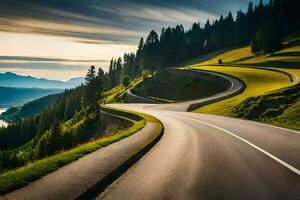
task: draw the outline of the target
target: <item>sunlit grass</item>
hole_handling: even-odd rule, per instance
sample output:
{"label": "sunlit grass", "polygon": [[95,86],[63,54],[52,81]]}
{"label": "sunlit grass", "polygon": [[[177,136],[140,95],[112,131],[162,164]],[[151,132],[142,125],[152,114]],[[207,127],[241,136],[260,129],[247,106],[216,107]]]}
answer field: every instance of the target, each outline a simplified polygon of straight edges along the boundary
{"label": "sunlit grass", "polygon": [[[245,59],[241,61],[239,61],[239,57],[243,58],[243,55],[239,54],[238,54],[231,60],[236,62],[234,63],[240,64],[244,64],[253,65],[257,64],[270,63],[270,67],[272,67],[272,63],[275,63],[276,65],[276,62],[287,63],[287,66],[276,66],[279,67],[289,68],[288,64],[300,63],[300,58],[299,60],[300,52],[300,46],[294,46],[296,47],[291,47],[283,49],[277,52],[272,56],[268,55],[257,56],[251,55],[253,56],[248,59]],[[250,48],[248,48],[247,51],[248,53],[252,54],[250,52]],[[243,54],[247,53],[246,52],[245,50],[245,52]]]}
{"label": "sunlit grass", "polygon": [[243,81],[246,85],[245,91],[241,94],[231,98],[215,103],[205,106],[201,107],[193,112],[214,114],[230,116],[233,116],[234,107],[249,97],[261,95],[275,90],[293,85],[290,81],[286,75],[278,73],[279,72],[266,71],[258,69],[245,68],[224,66],[205,66],[195,65],[190,67],[197,69],[201,69],[219,72],[231,75]]}
{"label": "sunlit grass", "polygon": [[[263,55],[257,56],[251,53],[250,47],[238,48],[218,55],[211,59],[195,65],[186,66],[192,68],[208,70],[224,73],[235,77],[241,80],[246,84],[246,88],[243,93],[231,98],[215,103],[201,107],[193,112],[215,114],[229,116],[237,116],[234,111],[236,110],[238,105],[245,105],[244,101],[250,97],[259,97],[265,101],[267,100],[265,96],[263,96],[272,92],[276,94],[277,89],[282,89],[297,84],[297,82],[291,83],[287,75],[277,72],[264,70],[255,68],[256,67],[260,67],[278,70],[289,73],[295,76],[300,80],[300,46],[287,47],[277,52],[273,56],[267,55]],[[300,121],[299,123],[300,115],[300,104],[298,99],[295,104],[288,105],[287,109],[282,113],[275,117],[259,118],[258,120],[275,125],[296,129],[300,130]],[[291,37],[285,41],[285,45],[292,41],[299,41],[299,37]],[[222,59],[223,65],[221,66],[217,66],[219,59]],[[250,104],[247,110],[251,108],[256,109],[255,105]]]}
{"label": "sunlit grass", "polygon": [[142,78],[138,78],[138,79],[131,81],[127,89],[126,87],[125,87],[121,84],[108,91],[103,93],[103,103],[107,103],[122,102],[123,98],[124,99],[126,91],[128,88],[133,88],[134,87],[143,80]]}
{"label": "sunlit grass", "polygon": [[223,63],[227,63],[243,59],[253,56],[254,56],[251,52],[251,51],[250,47],[243,47],[245,48],[240,48],[232,50],[229,51],[218,55],[209,60],[199,63],[202,65],[213,65],[218,64],[218,60],[221,59]]}
{"label": "sunlit grass", "polygon": [[299,100],[291,106],[286,109],[280,116],[276,117],[274,119],[270,119],[269,121],[266,122],[273,124],[274,125],[282,126],[287,128],[291,128],[295,129],[300,130],[300,100]]}

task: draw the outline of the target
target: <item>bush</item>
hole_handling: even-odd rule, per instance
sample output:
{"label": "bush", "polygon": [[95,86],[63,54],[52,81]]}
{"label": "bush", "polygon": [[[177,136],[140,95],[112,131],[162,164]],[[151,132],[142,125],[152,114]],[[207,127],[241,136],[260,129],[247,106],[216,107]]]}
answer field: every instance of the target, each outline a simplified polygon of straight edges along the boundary
{"label": "bush", "polygon": [[125,85],[126,89],[128,87],[130,83],[130,79],[129,76],[125,75],[127,76],[124,76],[122,79],[122,83],[124,87]]}

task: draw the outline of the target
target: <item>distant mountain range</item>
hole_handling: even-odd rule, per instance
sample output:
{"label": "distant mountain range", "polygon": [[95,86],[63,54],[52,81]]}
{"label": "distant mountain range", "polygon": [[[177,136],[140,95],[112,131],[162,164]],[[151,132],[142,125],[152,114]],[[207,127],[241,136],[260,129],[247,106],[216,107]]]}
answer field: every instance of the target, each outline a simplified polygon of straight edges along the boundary
{"label": "distant mountain range", "polygon": [[23,88],[5,87],[1,87],[0,85],[0,108],[8,108],[14,106],[20,106],[30,101],[52,94],[60,93],[63,89],[51,89],[31,88]]}
{"label": "distant mountain range", "polygon": [[65,82],[62,81],[52,80],[42,78],[38,78],[30,76],[23,76],[15,74],[10,72],[5,72],[7,73],[0,73],[0,86],[5,87],[29,88],[33,88],[52,89],[66,89],[73,88],[80,85],[80,84],[84,83],[85,79],[82,77],[73,78]]}

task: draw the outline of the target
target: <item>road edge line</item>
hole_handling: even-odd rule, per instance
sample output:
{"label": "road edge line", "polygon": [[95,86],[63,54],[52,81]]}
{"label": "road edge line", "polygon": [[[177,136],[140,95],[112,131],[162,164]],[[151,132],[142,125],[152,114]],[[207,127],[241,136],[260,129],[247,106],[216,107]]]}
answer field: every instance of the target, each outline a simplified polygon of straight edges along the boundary
{"label": "road edge line", "polygon": [[290,170],[298,175],[300,175],[300,170],[299,170],[291,165],[278,158],[265,150],[248,141],[237,135],[227,130],[209,123],[203,121],[190,118],[188,119],[201,123],[205,125],[210,126],[214,128],[222,131],[238,139],[251,146],[262,153],[266,155],[272,159],[279,163]]}

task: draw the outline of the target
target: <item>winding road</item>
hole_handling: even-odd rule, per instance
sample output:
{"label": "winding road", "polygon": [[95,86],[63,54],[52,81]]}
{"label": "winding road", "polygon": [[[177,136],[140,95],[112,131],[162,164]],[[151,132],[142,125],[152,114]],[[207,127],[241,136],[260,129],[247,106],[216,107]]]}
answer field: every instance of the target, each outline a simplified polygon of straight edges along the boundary
{"label": "winding road", "polygon": [[[160,120],[164,126],[164,133],[158,142],[147,152],[148,148],[144,152],[145,144],[151,140],[156,132],[157,126],[153,123],[147,122],[145,127],[137,133],[133,135],[87,155],[78,160],[32,182],[25,186],[0,197],[4,200],[56,200],[89,199],[144,200],[182,200],[204,199],[253,200],[267,199],[300,200],[300,132],[250,121],[213,115],[185,112],[195,106],[203,105],[239,94],[244,90],[246,84],[233,77],[220,73],[205,71],[201,71],[201,75],[194,71],[195,76],[216,76],[220,79],[226,79],[227,90],[206,98],[184,102],[169,104],[155,104],[147,99],[134,94],[128,90],[127,100],[140,103],[112,104],[108,106],[150,114]],[[141,157],[135,156],[142,152]]]}
{"label": "winding road", "polygon": [[221,75],[232,83],[226,91],[215,96],[204,99],[172,104],[156,104],[144,103],[114,104],[108,105],[113,107],[146,113],[152,115],[160,120],[165,128],[165,132],[159,143],[138,162],[104,191],[97,199],[156,199],[249,199],[300,199],[300,132],[245,120],[204,114],[198,114],[186,112],[190,104],[204,104],[215,99],[235,94],[242,90],[244,86],[241,82],[229,76]]}

